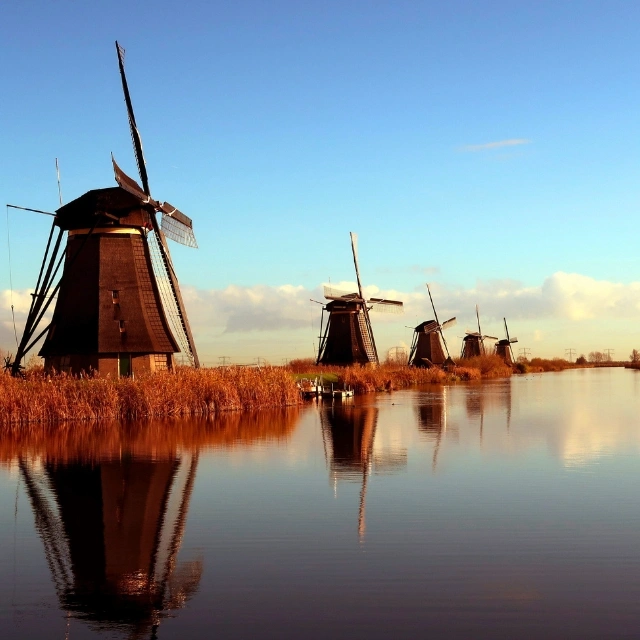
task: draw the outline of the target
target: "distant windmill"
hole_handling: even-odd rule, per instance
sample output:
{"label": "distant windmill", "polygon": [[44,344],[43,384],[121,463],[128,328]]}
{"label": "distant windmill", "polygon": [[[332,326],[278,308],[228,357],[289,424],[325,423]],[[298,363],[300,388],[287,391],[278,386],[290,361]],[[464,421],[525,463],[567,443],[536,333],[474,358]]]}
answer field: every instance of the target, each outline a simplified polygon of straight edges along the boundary
{"label": "distant windmill", "polygon": [[503,318],[505,330],[506,338],[499,340],[495,346],[495,353],[501,357],[502,357],[506,364],[510,365],[514,363],[515,359],[513,353],[511,345],[519,340],[515,337],[510,339],[506,318]]}
{"label": "distant windmill", "polygon": [[476,305],[476,312],[478,328],[477,332],[466,331],[463,339],[461,355],[461,358],[469,358],[486,354],[484,343],[484,340],[488,338],[492,340],[498,341],[498,338],[488,335],[483,335],[481,329],[479,315],[478,305]]}
{"label": "distant windmill", "polygon": [[[378,364],[379,360],[368,311],[400,313],[403,311],[403,302],[376,298],[365,299],[360,278],[357,250],[357,234],[350,233],[352,250],[358,288],[358,293],[350,293],[325,287],[324,296],[329,302],[323,306],[321,324],[319,349],[317,363],[347,365],[356,363],[365,364],[371,363]],[[324,325],[324,311],[328,312],[328,319]]]}
{"label": "distant windmill", "polygon": [[457,322],[455,316],[440,325],[430,289],[428,284],[426,284],[433,311],[435,320],[428,320],[415,327],[409,358],[409,365],[417,367],[430,367],[434,365],[454,365],[453,361],[450,356],[446,342],[443,333],[443,329],[452,326]]}

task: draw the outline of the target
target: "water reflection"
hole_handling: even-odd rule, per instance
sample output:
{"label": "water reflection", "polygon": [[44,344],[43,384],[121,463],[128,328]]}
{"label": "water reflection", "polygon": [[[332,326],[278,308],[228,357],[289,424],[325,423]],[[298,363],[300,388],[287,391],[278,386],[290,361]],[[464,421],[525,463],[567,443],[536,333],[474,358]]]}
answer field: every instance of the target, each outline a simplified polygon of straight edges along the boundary
{"label": "water reflection", "polygon": [[467,387],[465,402],[466,414],[470,424],[476,422],[478,426],[480,443],[483,443],[485,414],[505,414],[507,433],[510,429],[512,400],[511,395],[511,379],[497,381]]}
{"label": "water reflection", "polygon": [[368,481],[373,470],[376,474],[391,473],[407,464],[406,449],[397,447],[385,448],[375,448],[375,441],[380,409],[374,406],[359,405],[351,402],[344,402],[323,407],[320,414],[325,456],[329,470],[331,482],[337,488],[338,481],[359,481],[361,485],[358,514],[358,533],[360,540],[364,539],[366,528],[365,510]]}
{"label": "water reflection", "polygon": [[97,627],[111,636],[179,638],[186,637],[350,637],[385,638],[446,637],[574,638],[635,637],[640,615],[640,504],[633,489],[640,483],[640,372],[595,370],[517,377],[510,380],[414,389],[290,411],[223,415],[212,421],[179,421],[94,427],[76,425],[50,433],[38,427],[0,437],[0,462],[9,469],[0,475],[0,629],[10,637],[62,637],[67,613],[71,638],[92,637]]}
{"label": "water reflection", "polygon": [[35,526],[44,546],[45,556],[61,608],[73,616],[89,622],[96,628],[118,628],[131,638],[155,637],[161,619],[170,611],[182,608],[198,589],[203,571],[203,560],[178,561],[178,556],[183,538],[201,450],[208,448],[246,446],[253,442],[285,439],[295,426],[300,412],[293,410],[255,414],[228,414],[215,420],[165,421],[160,423],[103,426],[77,425],[71,429],[37,430],[9,435],[3,439],[0,453],[5,463],[18,466],[35,518]]}
{"label": "water reflection", "polygon": [[19,466],[35,516],[36,526],[44,544],[45,554],[61,606],[79,617],[102,625],[116,623],[128,627],[133,638],[154,631],[159,624],[161,611],[180,608],[198,587],[202,571],[202,561],[176,563],[198,461],[198,455],[175,455],[162,460],[136,460],[125,454],[122,459],[95,464],[82,462],[61,465],[48,461],[41,465],[20,459]]}
{"label": "water reflection", "polygon": [[416,406],[416,410],[418,426],[421,433],[425,434],[427,438],[434,441],[434,447],[432,459],[432,470],[435,471],[437,466],[438,454],[440,450],[441,443],[447,432],[448,421],[447,404],[448,400],[446,387],[442,387],[435,392],[430,393],[427,401]]}

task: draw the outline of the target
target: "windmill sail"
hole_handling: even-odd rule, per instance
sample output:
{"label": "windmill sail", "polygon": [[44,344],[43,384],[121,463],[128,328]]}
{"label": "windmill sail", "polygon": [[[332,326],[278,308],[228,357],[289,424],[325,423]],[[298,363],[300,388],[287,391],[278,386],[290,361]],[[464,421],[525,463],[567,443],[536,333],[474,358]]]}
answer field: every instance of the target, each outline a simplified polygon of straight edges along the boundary
{"label": "windmill sail", "polygon": [[324,288],[324,297],[330,300],[351,300],[358,299],[358,294],[354,292],[348,292],[343,290],[335,289],[333,287],[325,285]]}
{"label": "windmill sail", "polygon": [[[164,281],[166,277],[171,295],[162,294],[165,311],[176,332],[176,339],[193,366],[199,367],[199,361],[179,286],[164,233],[157,221],[154,211],[150,211],[150,221],[156,237],[155,247],[151,241],[152,254],[156,256],[154,260],[154,270],[160,291],[167,288]],[[170,205],[168,211],[151,198],[150,190],[142,148],[142,143],[136,123],[124,68],[124,49],[116,42],[119,66],[135,155],[146,201],[163,212],[163,216],[174,217],[180,231],[172,230],[171,233],[177,236],[186,238],[189,244],[191,236],[195,242],[189,218]],[[128,180],[128,186],[133,189],[139,185],[120,171]],[[121,183],[122,188],[128,189]],[[149,239],[152,234],[147,234]],[[118,166],[114,163],[114,169]],[[175,213],[181,214],[175,217]]]}
{"label": "windmill sail", "polygon": [[[358,317],[361,326],[363,338],[365,346],[365,350],[371,361],[379,365],[379,359],[371,325],[368,308],[366,302],[362,307],[363,314]],[[350,232],[352,250],[360,299],[364,299],[363,294],[359,270],[357,250],[357,234]]]}
{"label": "windmill sail", "polygon": [[159,205],[162,211],[161,228],[165,236],[180,244],[194,248],[198,247],[193,230],[193,224],[190,218],[168,203],[166,202]]}
{"label": "windmill sail", "polygon": [[148,180],[142,146],[142,141],[136,123],[127,81],[124,68],[124,61],[125,51],[116,40],[116,46],[123,91],[126,103],[131,136],[134,148],[136,160],[144,191],[149,196],[150,190]]}
{"label": "windmill sail", "polygon": [[389,313],[394,313],[398,314],[403,313],[403,302],[399,301],[377,298],[369,298],[368,302],[371,303],[370,311]]}

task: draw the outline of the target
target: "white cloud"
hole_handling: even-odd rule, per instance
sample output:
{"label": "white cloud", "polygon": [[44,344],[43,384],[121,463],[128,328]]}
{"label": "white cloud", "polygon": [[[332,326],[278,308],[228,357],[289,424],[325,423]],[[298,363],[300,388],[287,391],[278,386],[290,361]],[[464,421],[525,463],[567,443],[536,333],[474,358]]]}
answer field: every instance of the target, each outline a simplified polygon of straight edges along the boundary
{"label": "white cloud", "polygon": [[[480,281],[472,288],[446,287],[437,283],[430,284],[440,319],[458,316],[458,336],[468,323],[469,329],[475,326],[475,304],[479,305],[484,329],[495,332],[505,316],[511,324],[520,321],[519,333],[529,331],[531,340],[546,344],[548,340],[560,340],[559,332],[571,339],[580,326],[586,341],[601,339],[597,327],[600,320],[640,320],[640,282],[625,284],[595,279],[581,274],[556,272],[537,286],[527,286],[513,279]],[[217,350],[216,344],[235,350],[249,344],[255,352],[270,341],[279,344],[278,353],[287,356],[287,344],[310,345],[317,337],[321,307],[309,299],[324,301],[322,285],[310,290],[300,285],[284,284],[280,286],[255,285],[247,287],[232,284],[223,289],[203,290],[185,286],[183,293],[192,326],[197,339]],[[372,318],[377,335],[393,346],[407,339],[405,327],[433,317],[426,287],[413,291],[383,290],[374,285],[365,287],[365,295],[404,301],[405,316],[377,313]],[[15,343],[8,290],[0,293],[0,347],[9,348]],[[13,300],[19,337],[30,305],[30,291],[13,292]],[[351,280],[331,283],[338,290],[357,291],[356,283]]]}
{"label": "white cloud", "polygon": [[505,139],[507,140],[495,141],[482,144],[470,145],[466,145],[461,149],[464,151],[473,152],[496,149],[500,148],[530,144],[532,141],[528,139]]}

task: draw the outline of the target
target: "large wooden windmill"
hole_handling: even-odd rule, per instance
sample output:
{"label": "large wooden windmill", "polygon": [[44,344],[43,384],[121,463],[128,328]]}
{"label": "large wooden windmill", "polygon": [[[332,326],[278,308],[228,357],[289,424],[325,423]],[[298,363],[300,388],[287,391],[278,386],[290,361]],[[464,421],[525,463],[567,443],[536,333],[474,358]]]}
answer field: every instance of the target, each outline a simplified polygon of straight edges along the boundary
{"label": "large wooden windmill", "polygon": [[426,321],[415,327],[413,338],[408,361],[409,366],[422,367],[431,367],[434,365],[454,364],[450,356],[445,338],[443,332],[444,329],[454,325],[457,322],[455,316],[440,325],[430,289],[427,283],[427,287],[435,319]]}
{"label": "large wooden windmill", "polygon": [[[118,376],[173,368],[175,352],[181,351],[194,367],[200,365],[166,238],[197,248],[191,220],[167,202],[160,202],[152,198],[143,154],[124,69],[124,50],[116,43],[119,67],[135,154],[142,186],[123,172],[111,156],[117,187],[91,190],[56,211],[23,335],[12,368],[14,374],[19,373],[22,359],[46,333],[46,337],[39,354],[45,359],[45,369],[77,373],[92,369],[103,375]],[[40,325],[53,299],[56,303],[51,322],[40,330]],[[60,251],[64,232],[68,233],[65,251]],[[162,216],[161,225],[157,219],[157,212]]]}
{"label": "large wooden windmill", "polygon": [[506,318],[503,318],[506,338],[504,338],[498,341],[495,346],[495,353],[500,356],[504,360],[506,364],[511,365],[513,364],[515,360],[511,344],[519,342],[516,337],[510,338]]}
{"label": "large wooden windmill", "polygon": [[[325,298],[330,301],[323,306],[317,364],[336,364],[340,365],[378,363],[379,360],[368,311],[377,311],[401,313],[403,309],[403,302],[376,298],[365,299],[360,278],[357,250],[357,235],[352,232],[350,236],[358,289],[358,293],[350,293],[325,287]],[[324,311],[329,312],[325,325],[324,318]]]}
{"label": "large wooden windmill", "polygon": [[461,358],[469,358],[486,354],[484,342],[485,339],[498,340],[496,337],[482,334],[480,323],[478,306],[476,304],[476,311],[478,330],[477,332],[466,331],[463,339],[461,355]]}

